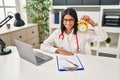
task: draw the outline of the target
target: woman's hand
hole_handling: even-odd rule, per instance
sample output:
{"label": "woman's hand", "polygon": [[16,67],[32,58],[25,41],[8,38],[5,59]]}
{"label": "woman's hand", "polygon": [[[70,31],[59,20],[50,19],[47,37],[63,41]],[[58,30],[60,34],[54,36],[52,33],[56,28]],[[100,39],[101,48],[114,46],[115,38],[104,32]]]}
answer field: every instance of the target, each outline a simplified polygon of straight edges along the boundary
{"label": "woman's hand", "polygon": [[92,25],[92,27],[98,26],[97,25],[89,16],[85,15],[84,14],[81,18],[81,20],[83,20],[87,22]]}
{"label": "woman's hand", "polygon": [[57,49],[56,52],[56,53],[64,55],[74,55],[74,53],[61,49]]}

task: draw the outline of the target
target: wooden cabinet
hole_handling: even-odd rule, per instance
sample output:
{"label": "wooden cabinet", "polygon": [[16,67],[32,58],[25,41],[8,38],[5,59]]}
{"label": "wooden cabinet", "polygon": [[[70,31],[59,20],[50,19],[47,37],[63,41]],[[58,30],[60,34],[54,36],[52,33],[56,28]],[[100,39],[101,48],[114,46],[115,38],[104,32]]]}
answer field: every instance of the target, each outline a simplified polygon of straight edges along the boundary
{"label": "wooden cabinet", "polygon": [[36,27],[29,27],[26,31],[26,35],[30,35],[28,36],[27,37],[27,43],[31,44],[34,48],[35,47],[39,48],[39,43],[38,39],[39,41],[38,32],[38,28]]}
{"label": "wooden cabinet", "polygon": [[4,29],[0,29],[0,37],[4,42],[5,40],[6,46],[8,46],[15,45],[14,40],[15,39],[16,39],[26,42],[30,44],[35,48],[39,48],[39,41],[38,32],[38,28],[37,24],[26,24],[25,26],[19,27],[14,27],[13,25],[13,27],[9,29],[5,29],[4,27]]}
{"label": "wooden cabinet", "polygon": [[9,33],[5,33],[7,34],[0,35],[0,37],[4,42],[5,40],[6,46],[10,46],[11,44],[11,35]]}
{"label": "wooden cabinet", "polygon": [[21,29],[23,30],[20,30],[12,32],[11,33],[12,45],[15,45],[14,40],[15,39],[23,41],[26,41],[27,40],[26,29]]}

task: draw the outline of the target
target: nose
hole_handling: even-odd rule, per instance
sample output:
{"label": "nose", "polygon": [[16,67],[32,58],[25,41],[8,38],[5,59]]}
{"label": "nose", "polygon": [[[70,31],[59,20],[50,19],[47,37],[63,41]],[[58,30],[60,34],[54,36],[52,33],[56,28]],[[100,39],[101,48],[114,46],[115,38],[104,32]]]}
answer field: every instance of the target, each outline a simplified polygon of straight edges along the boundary
{"label": "nose", "polygon": [[66,20],[66,24],[70,24],[70,23],[69,19],[67,22]]}

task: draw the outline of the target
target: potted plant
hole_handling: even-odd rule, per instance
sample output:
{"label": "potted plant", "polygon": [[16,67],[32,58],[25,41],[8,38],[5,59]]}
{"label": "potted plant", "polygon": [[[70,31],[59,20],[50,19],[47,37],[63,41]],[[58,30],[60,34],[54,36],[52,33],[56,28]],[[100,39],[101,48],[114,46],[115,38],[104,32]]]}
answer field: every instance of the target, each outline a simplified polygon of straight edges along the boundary
{"label": "potted plant", "polygon": [[109,36],[106,40],[106,46],[109,47],[110,46],[111,38]]}
{"label": "potted plant", "polygon": [[26,0],[26,5],[25,9],[27,10],[28,22],[37,23],[38,25],[39,35],[39,39],[40,43],[44,41],[45,38],[49,36],[49,23],[48,25],[49,17],[49,11],[51,4],[51,0]]}

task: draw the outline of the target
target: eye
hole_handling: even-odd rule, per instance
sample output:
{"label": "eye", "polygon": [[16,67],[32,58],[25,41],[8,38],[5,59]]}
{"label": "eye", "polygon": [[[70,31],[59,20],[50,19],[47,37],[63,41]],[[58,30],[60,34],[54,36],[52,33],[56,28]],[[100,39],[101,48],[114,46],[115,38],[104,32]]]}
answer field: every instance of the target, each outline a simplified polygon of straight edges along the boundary
{"label": "eye", "polygon": [[68,22],[66,21],[72,22],[75,20],[73,19],[63,19],[64,22]]}

